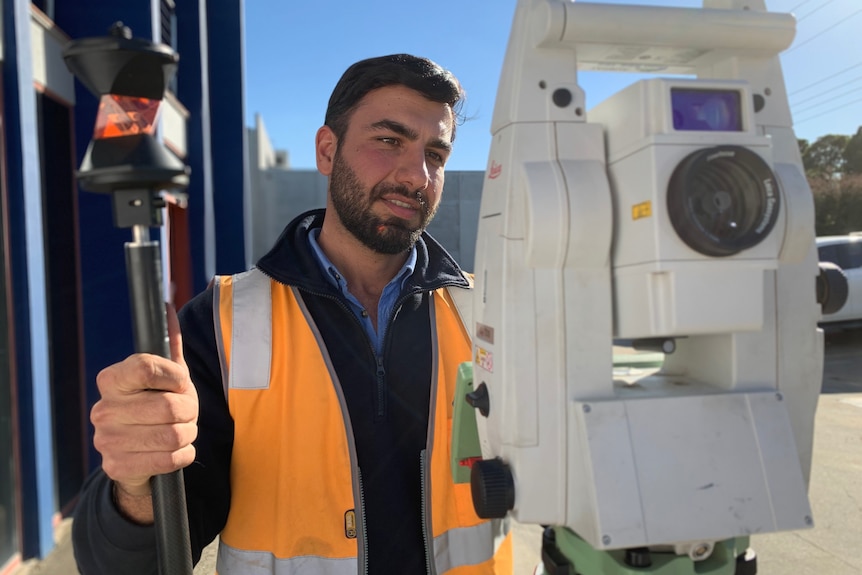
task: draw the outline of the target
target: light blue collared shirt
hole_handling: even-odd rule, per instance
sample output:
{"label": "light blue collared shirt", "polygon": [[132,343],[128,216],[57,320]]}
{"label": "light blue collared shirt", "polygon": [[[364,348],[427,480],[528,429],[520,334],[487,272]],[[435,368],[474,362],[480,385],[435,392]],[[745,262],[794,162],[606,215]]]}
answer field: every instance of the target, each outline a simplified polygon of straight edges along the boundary
{"label": "light blue collared shirt", "polygon": [[414,271],[417,259],[417,251],[415,245],[411,248],[406,262],[395,276],[384,288],[378,303],[378,329],[376,333],[369,314],[354,295],[350,293],[347,283],[343,276],[332,263],[319,246],[318,239],[320,228],[311,230],[308,236],[309,242],[316,257],[317,261],[328,280],[339,289],[365,330],[378,357],[382,356],[382,348],[390,316],[406,281]]}

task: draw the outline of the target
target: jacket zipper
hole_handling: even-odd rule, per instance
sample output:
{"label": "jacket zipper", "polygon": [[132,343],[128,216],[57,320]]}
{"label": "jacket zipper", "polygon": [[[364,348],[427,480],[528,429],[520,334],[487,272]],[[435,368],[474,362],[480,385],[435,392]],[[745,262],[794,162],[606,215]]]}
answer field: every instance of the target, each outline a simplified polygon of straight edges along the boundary
{"label": "jacket zipper", "polygon": [[431,531],[430,520],[429,503],[427,499],[429,489],[428,488],[427,459],[428,449],[423,449],[420,453],[420,472],[421,494],[421,510],[422,530],[425,553],[427,575],[435,575],[435,569],[431,546],[431,539],[430,535]]}
{"label": "jacket zipper", "polygon": [[377,397],[377,404],[376,419],[379,421],[385,417],[386,413],[386,397],[385,374],[385,369],[383,363],[383,358],[375,354],[376,360],[376,375]]}
{"label": "jacket zipper", "polygon": [[360,521],[361,519],[360,532],[361,542],[363,553],[360,562],[360,573],[368,575],[369,571],[368,564],[368,546],[366,520],[366,515],[364,493],[364,488],[362,479],[361,470],[357,468],[359,492]]}
{"label": "jacket zipper", "polygon": [[[377,410],[375,416],[376,421],[380,421],[384,419],[386,415],[386,372],[382,355],[378,356],[376,351],[372,346],[372,351],[376,361]],[[381,343],[381,349],[385,351],[389,340],[394,319],[404,302],[414,294],[413,290],[407,294],[400,297],[396,301],[388,318],[386,318],[386,329],[384,339]]]}

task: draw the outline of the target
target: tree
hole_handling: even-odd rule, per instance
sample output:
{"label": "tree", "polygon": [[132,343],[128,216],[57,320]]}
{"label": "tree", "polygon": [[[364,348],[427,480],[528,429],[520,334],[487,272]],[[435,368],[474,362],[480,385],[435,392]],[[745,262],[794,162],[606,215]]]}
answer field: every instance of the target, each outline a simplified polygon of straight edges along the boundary
{"label": "tree", "polygon": [[843,173],[844,161],[844,151],[850,138],[849,136],[829,134],[818,138],[814,143],[807,147],[802,157],[806,175],[810,178],[818,177],[828,179],[832,179],[835,175]]}
{"label": "tree", "polygon": [[847,234],[852,231],[862,231],[862,175],[844,175],[840,180],[830,181],[820,178],[811,179],[810,181],[815,203],[815,228],[818,236]]}
{"label": "tree", "polygon": [[810,142],[806,139],[797,139],[798,148],[799,148],[800,155],[804,155],[810,145]]}
{"label": "tree", "polygon": [[851,137],[845,146],[843,154],[844,158],[844,172],[848,174],[862,174],[862,125],[857,130],[856,134]]}

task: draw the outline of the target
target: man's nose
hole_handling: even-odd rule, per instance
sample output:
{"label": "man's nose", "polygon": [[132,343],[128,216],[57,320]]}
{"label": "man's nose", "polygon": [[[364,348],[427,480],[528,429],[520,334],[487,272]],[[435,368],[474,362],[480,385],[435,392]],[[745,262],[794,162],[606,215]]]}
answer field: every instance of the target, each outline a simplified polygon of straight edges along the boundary
{"label": "man's nose", "polygon": [[430,183],[430,178],[424,149],[420,151],[412,151],[401,155],[398,171],[396,175],[399,184],[407,186],[411,191],[422,190],[426,189]]}

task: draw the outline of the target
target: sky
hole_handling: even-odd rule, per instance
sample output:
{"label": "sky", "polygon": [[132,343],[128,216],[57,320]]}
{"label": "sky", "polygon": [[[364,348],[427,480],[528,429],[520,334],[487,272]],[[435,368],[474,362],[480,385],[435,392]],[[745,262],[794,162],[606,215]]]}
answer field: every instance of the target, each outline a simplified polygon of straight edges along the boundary
{"label": "sky", "polygon": [[[401,52],[427,57],[456,74],[468,94],[463,112],[469,119],[460,127],[447,170],[485,170],[490,149],[490,128],[498,82],[517,0],[365,0],[361,2],[278,0],[245,0],[246,125],[253,126],[259,114],[275,148],[288,151],[290,166],[295,169],[314,169],[314,135],[322,123],[328,98],[340,75],[351,64],[363,58]],[[797,19],[796,38],[781,59],[797,137],[813,141],[826,134],[854,134],[862,124],[862,0],[766,0],[769,11],[793,13]],[[638,78],[630,74],[581,72],[577,80],[586,93],[588,115],[590,108]],[[604,3],[700,7],[702,0],[592,0]]]}

